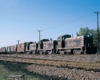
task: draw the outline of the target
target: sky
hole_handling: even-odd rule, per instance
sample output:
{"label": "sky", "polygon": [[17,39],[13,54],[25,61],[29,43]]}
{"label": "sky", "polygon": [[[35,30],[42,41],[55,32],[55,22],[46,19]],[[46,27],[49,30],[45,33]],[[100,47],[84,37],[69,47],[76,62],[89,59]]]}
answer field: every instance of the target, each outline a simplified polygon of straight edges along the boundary
{"label": "sky", "polygon": [[[20,40],[20,43],[32,41],[36,41],[36,43],[39,39],[39,32],[36,30],[42,30],[41,33],[41,39],[46,38],[50,39],[51,38],[54,40],[56,40],[58,36],[60,36],[66,34],[70,34],[74,36],[76,36],[76,32],[79,32],[80,28],[83,27],[88,27],[91,29],[96,29],[96,14],[93,12],[98,11],[99,13],[100,9],[100,0],[0,0],[0,47],[8,46],[17,44],[17,40]],[[99,21],[100,23],[100,20]]]}

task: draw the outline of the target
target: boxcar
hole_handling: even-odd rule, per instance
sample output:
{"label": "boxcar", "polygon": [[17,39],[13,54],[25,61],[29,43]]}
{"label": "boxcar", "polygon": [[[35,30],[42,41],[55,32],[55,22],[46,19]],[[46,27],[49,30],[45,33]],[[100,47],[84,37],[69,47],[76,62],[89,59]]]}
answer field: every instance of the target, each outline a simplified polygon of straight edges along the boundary
{"label": "boxcar", "polygon": [[2,52],[2,48],[0,48],[0,55]]}
{"label": "boxcar", "polygon": [[0,50],[0,54],[5,54],[6,52],[6,47],[1,47]]}
{"label": "boxcar", "polygon": [[7,54],[11,53],[11,46],[7,46],[6,49],[6,53],[9,53]]}
{"label": "boxcar", "polygon": [[24,43],[17,44],[17,53],[25,53],[26,49],[26,42]]}
{"label": "boxcar", "polygon": [[17,50],[17,46],[15,45],[11,45],[13,46],[10,46],[11,53],[16,53]]}
{"label": "boxcar", "polygon": [[0,53],[2,53],[2,48],[0,48]]}

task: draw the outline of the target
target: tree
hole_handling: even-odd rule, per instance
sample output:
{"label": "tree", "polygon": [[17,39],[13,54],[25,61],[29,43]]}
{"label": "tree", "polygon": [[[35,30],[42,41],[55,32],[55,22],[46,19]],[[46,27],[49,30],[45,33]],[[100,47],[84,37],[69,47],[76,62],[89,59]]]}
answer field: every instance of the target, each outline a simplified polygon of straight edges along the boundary
{"label": "tree", "polygon": [[90,33],[90,31],[88,27],[84,27],[86,28],[80,28],[79,35],[89,35]]}
{"label": "tree", "polygon": [[[89,35],[93,35],[94,44],[96,44],[97,40],[97,29],[90,29],[87,27],[83,28],[80,28],[79,35],[81,36],[82,35],[86,35],[84,36]],[[99,33],[100,35],[100,30]]]}
{"label": "tree", "polygon": [[80,28],[79,35],[85,35],[83,36],[89,35],[93,35],[94,38],[96,38],[97,33],[96,29],[90,29],[87,27],[83,28]]}

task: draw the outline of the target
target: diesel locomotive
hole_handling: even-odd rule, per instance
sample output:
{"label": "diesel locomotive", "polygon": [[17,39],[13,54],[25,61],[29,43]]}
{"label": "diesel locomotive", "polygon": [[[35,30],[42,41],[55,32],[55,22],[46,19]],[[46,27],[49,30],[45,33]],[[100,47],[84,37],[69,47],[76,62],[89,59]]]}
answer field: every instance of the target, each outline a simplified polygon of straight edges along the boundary
{"label": "diesel locomotive", "polygon": [[60,36],[56,39],[58,40],[47,39],[43,39],[37,42],[26,42],[10,46],[5,47],[1,47],[0,49],[0,53],[4,54],[8,53],[6,54],[12,54],[10,53],[14,54],[18,53],[31,54],[90,54],[94,53],[94,55],[97,51],[97,47],[95,45],[94,47],[93,40],[93,36],[90,35],[84,36],[71,37],[71,36],[70,34],[66,34],[61,36]]}

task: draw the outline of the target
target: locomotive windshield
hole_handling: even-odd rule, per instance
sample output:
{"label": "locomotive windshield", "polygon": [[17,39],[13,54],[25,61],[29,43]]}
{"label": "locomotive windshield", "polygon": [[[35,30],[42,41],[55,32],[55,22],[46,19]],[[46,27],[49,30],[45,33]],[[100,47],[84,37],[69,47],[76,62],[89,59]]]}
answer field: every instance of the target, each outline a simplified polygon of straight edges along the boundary
{"label": "locomotive windshield", "polygon": [[37,42],[40,44],[43,42],[49,41],[49,39],[43,39]]}
{"label": "locomotive windshield", "polygon": [[72,36],[70,35],[65,35],[58,37],[58,41],[65,40],[66,38],[70,38]]}
{"label": "locomotive windshield", "polygon": [[64,35],[63,37],[64,41],[66,38],[71,38],[71,35]]}

